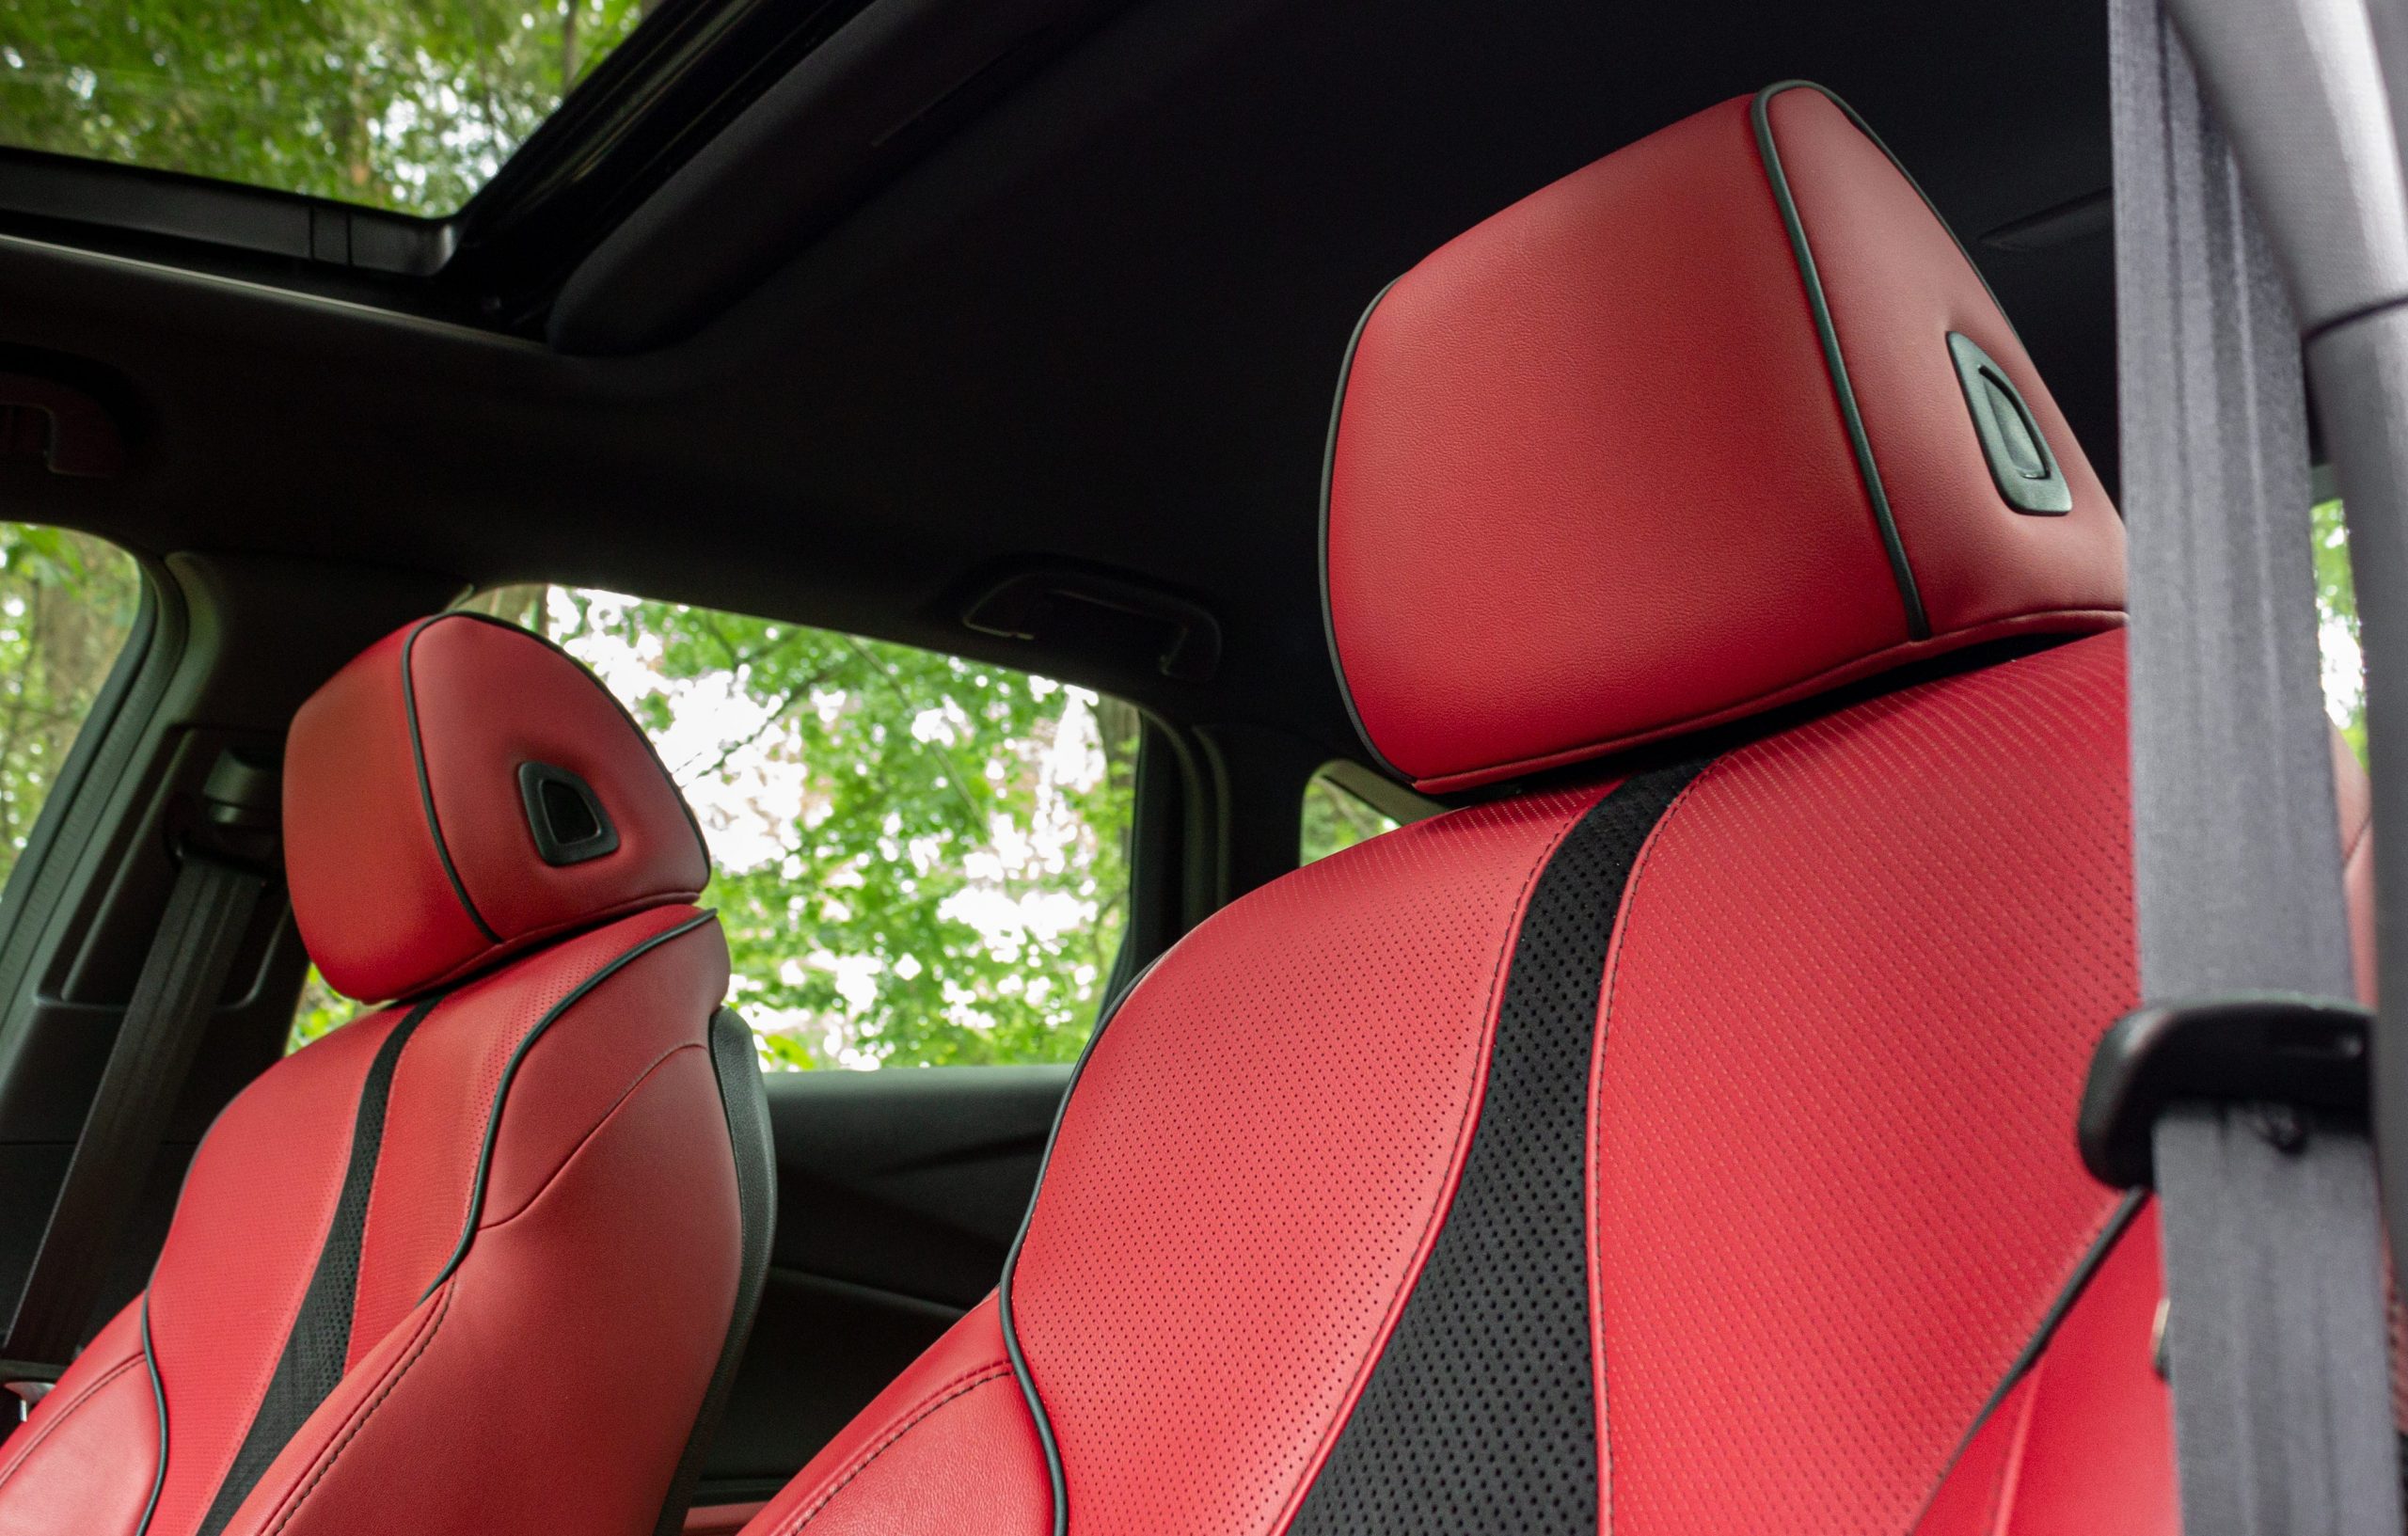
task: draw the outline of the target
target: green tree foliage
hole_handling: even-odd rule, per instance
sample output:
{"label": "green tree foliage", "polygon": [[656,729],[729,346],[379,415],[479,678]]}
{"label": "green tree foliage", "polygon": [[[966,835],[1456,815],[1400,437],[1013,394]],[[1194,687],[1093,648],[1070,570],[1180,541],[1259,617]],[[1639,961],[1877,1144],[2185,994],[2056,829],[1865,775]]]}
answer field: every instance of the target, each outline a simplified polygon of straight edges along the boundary
{"label": "green tree foliage", "polygon": [[1318,774],[1308,782],[1303,801],[1299,865],[1308,863],[1397,828],[1400,823],[1326,777]]}
{"label": "green tree foliage", "polygon": [[635,26],[650,0],[183,0],[177,4],[114,5],[105,0],[10,0],[0,11],[0,142],[309,193],[417,214],[454,212],[559,103],[566,89]]}
{"label": "green tree foliage", "polygon": [[2362,763],[2366,756],[2365,690],[2358,620],[2347,536],[2339,499],[2327,499],[2313,508],[2314,551],[2323,681],[2329,713]]}
{"label": "green tree foliage", "polygon": [[141,580],[135,562],[119,549],[83,534],[18,523],[0,523],[0,880],[14,868],[58,771],[128,636],[139,604]]}
{"label": "green tree foliage", "polygon": [[[701,807],[718,868],[704,901],[719,910],[735,961],[735,1000],[756,1026],[767,1065],[788,1068],[1069,1060],[1085,1042],[1118,950],[1128,885],[1127,854],[1138,720],[1128,706],[1012,670],[813,628],[591,592],[515,587],[484,595],[475,606],[542,631],[602,669]],[[319,986],[304,1000],[295,1043],[338,1024],[351,1011]]]}

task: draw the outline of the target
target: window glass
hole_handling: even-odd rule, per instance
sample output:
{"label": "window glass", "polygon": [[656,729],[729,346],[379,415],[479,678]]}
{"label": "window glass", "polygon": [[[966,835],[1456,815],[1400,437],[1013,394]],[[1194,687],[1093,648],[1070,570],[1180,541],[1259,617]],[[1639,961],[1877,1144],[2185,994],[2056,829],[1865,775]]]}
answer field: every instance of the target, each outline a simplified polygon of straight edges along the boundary
{"label": "window glass", "polygon": [[103,541],[71,530],[0,521],[0,879],[13,871],[63,763],[132,631],[141,594],[140,571],[131,557]]}
{"label": "window glass", "polygon": [[222,179],[418,214],[454,213],[658,0],[8,0],[0,30],[0,144]]}
{"label": "window glass", "polygon": [[1398,828],[1400,823],[1337,782],[1324,770],[1308,781],[1304,796],[1299,857],[1301,866]]}
{"label": "window glass", "polygon": [[[595,670],[649,732],[705,828],[716,871],[703,902],[719,910],[734,958],[733,1001],[756,1030],[766,1066],[778,1069],[1069,1061],[1085,1043],[1116,958],[1125,914],[1138,716],[1129,705],[1026,673],[829,631],[587,590],[516,587],[485,594],[471,605],[545,633]],[[312,976],[293,1036],[296,1046],[352,1014]]]}
{"label": "window glass", "polygon": [[2363,763],[2366,757],[2365,683],[2351,563],[2340,500],[2327,498],[2315,503],[2313,516],[2320,644],[2323,688],[2328,713]]}

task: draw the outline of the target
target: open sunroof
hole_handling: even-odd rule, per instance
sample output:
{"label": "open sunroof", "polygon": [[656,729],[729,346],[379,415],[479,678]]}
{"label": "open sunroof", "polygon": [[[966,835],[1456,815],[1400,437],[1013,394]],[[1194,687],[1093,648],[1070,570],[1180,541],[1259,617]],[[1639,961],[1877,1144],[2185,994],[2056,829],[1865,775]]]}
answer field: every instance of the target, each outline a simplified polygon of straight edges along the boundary
{"label": "open sunroof", "polygon": [[0,0],[0,237],[19,236],[180,264],[521,333],[538,332],[552,294],[596,241],[798,62],[868,5],[871,0]]}
{"label": "open sunroof", "polygon": [[[749,198],[767,176],[787,202],[767,218],[738,219],[732,244],[668,291],[647,284],[654,306],[622,325],[591,329],[608,305],[588,296],[583,345],[624,345],[695,321],[689,309],[742,289],[813,220],[833,218],[1118,9],[1118,0],[0,0],[0,243],[22,240],[196,271],[519,335],[548,336],[554,303],[600,245],[737,119],[761,106],[769,117],[707,176],[738,177]],[[865,39],[821,71],[795,77],[796,65],[860,19]],[[654,229],[637,240],[688,239]],[[768,107],[763,96],[799,78]]]}
{"label": "open sunroof", "polygon": [[627,37],[659,0],[9,0],[0,14],[0,145],[189,174],[414,215],[441,217],[457,212],[560,104],[567,91]]}

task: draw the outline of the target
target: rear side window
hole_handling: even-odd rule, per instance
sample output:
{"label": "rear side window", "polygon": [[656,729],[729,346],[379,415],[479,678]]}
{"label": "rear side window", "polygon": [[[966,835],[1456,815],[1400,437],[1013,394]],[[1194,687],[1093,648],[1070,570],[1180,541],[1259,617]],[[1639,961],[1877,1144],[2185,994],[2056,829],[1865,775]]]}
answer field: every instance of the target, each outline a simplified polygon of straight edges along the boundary
{"label": "rear side window", "polygon": [[0,521],[0,878],[13,872],[71,748],[132,632],[143,589],[139,568],[129,555],[102,540],[68,530]]}
{"label": "rear side window", "polygon": [[[1127,903],[1138,715],[1128,705],[1012,669],[795,625],[588,590],[517,586],[483,594],[469,606],[546,634],[594,669],[651,735],[708,836],[716,873],[703,902],[719,910],[734,958],[733,1001],[756,1031],[766,1067],[788,1069],[1073,1060],[1085,1041],[1117,954]],[[312,975],[293,1037],[296,1046],[351,1014]]]}
{"label": "rear side window", "polygon": [[1339,781],[1328,768],[1309,779],[1303,799],[1299,855],[1299,867],[1398,828],[1401,821],[1376,807]]}
{"label": "rear side window", "polygon": [[2365,678],[2350,554],[2341,501],[2337,497],[2321,497],[2312,508],[2318,606],[2319,636],[2323,688],[2328,714],[2362,763],[2366,760]]}

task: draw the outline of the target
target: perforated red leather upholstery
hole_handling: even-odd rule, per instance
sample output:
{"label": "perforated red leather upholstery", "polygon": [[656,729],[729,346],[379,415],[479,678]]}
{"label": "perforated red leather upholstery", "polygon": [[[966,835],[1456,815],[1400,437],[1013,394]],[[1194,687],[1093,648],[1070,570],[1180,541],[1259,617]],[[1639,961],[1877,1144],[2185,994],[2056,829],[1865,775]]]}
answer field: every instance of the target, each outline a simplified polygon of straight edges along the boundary
{"label": "perforated red leather upholstery", "polygon": [[[1903,1528],[1915,1517],[1958,1442],[2106,1224],[2118,1197],[2087,1176],[2070,1144],[2079,1087],[2101,1026],[2136,1003],[2121,634],[2107,634],[1879,699],[1719,757],[1659,831],[1652,860],[1624,910],[1601,1025],[1593,1156],[1597,1308],[1612,1510],[1624,1528],[1648,1533]],[[1700,1457],[1702,1447],[1744,1444],[1744,1458]]]}
{"label": "perforated red leather upholstery", "polygon": [[[1246,896],[1185,937],[1105,1021],[1075,1084],[990,1326],[983,1307],[748,1528],[749,1536],[1033,1528],[1028,1489],[1046,1480],[1050,1528],[1084,1536],[1366,1532],[1868,1533],[2006,1536],[2172,1531],[2168,1397],[2148,1353],[2159,1287],[2152,1215],[2088,1179],[2074,1150],[2074,1108],[2092,1043],[2136,998],[2118,522],[1966,260],[1875,141],[1822,94],[1788,88],[1714,108],[1539,193],[1441,250],[1378,301],[1349,363],[1326,504],[1332,638],[1370,743],[1425,785],[1463,787],[1610,754],[1611,762],[1354,847]],[[1947,339],[1972,336],[2021,396],[2062,472],[2069,511],[2019,511],[1990,470]],[[1010,1365],[1021,1411],[924,1406]],[[947,1491],[866,1470],[913,1444],[911,1465],[978,1469]]]}
{"label": "perforated red leather upholstery", "polygon": [[[41,1536],[190,1536],[194,1533],[652,1531],[739,1314],[745,1211],[713,1026],[729,971],[716,922],[685,901],[705,872],[699,842],[642,736],[579,666],[531,636],[476,619],[442,617],[386,641],[340,674],[301,712],[287,765],[295,908],[320,962],[361,992],[411,994],[286,1058],[234,1099],[198,1148],[150,1288],[84,1352],[0,1456],[0,1530]],[[533,753],[587,782],[620,833],[620,849],[565,871],[541,862],[515,776]],[[478,939],[443,875],[415,779],[421,751],[450,857],[501,941]],[[396,680],[414,637],[417,728]]]}

